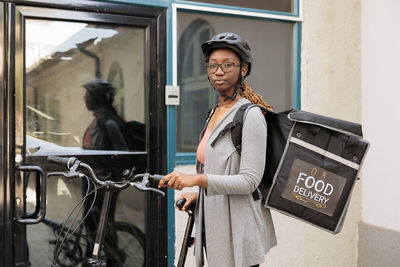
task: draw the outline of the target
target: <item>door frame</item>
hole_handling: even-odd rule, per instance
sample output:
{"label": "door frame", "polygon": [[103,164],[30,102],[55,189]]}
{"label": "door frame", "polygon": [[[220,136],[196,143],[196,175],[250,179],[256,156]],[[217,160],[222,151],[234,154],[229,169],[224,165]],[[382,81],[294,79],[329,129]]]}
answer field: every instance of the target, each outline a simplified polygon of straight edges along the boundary
{"label": "door frame", "polygon": [[[0,142],[1,152],[0,168],[1,174],[0,187],[1,193],[0,204],[4,211],[0,213],[0,232],[1,238],[0,247],[5,256],[0,259],[0,266],[25,266],[27,253],[26,238],[26,226],[16,223],[16,217],[24,212],[23,201],[17,198],[22,194],[14,189],[22,182],[20,176],[16,169],[16,154],[24,155],[25,150],[24,143],[25,129],[21,132],[16,132],[17,125],[23,124],[24,116],[16,116],[16,109],[23,109],[24,103],[15,99],[15,95],[22,95],[25,93],[15,91],[25,89],[24,79],[17,78],[25,73],[19,73],[23,62],[23,50],[17,47],[18,30],[23,32],[15,15],[19,10],[23,16],[41,18],[56,18],[68,19],[68,14],[74,13],[80,20],[92,22],[100,22],[102,17],[112,17],[115,22],[130,26],[124,19],[131,17],[140,18],[150,29],[146,35],[146,41],[150,42],[150,51],[157,51],[157,53],[148,53],[150,63],[146,71],[149,83],[146,92],[147,107],[152,109],[146,111],[150,117],[147,134],[147,157],[152,159],[147,170],[154,173],[166,173],[167,169],[166,130],[164,95],[166,64],[166,8],[159,8],[91,1],[60,1],[56,3],[47,0],[27,1],[6,1],[0,5],[0,26],[4,33],[0,37],[0,87],[1,93],[0,112],[2,119],[0,123],[0,130],[3,136]],[[147,245],[146,249],[152,257],[147,262],[147,266],[166,266],[168,251],[167,201],[148,193],[148,205],[146,217],[146,224],[149,229],[157,229],[157,231],[147,231]],[[29,163],[28,156],[23,163]],[[155,250],[152,244],[158,244]]]}

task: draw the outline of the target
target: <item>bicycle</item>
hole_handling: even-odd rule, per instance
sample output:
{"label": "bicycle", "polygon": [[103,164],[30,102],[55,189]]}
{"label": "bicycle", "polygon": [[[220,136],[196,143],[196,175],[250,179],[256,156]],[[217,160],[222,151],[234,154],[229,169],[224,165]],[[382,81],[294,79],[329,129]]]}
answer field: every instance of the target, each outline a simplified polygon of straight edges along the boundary
{"label": "bicycle", "polygon": [[[144,266],[145,262],[145,235],[139,228],[132,224],[125,222],[115,221],[117,222],[109,222],[108,227],[118,235],[118,247],[115,249],[111,249],[105,242],[103,249],[103,254],[110,255],[114,251],[118,251],[123,252],[125,256],[121,257],[121,253],[112,257],[116,266]],[[51,228],[56,238],[55,240],[50,240],[50,244],[56,245],[59,237],[62,239],[69,234],[72,236],[64,243],[61,251],[57,259],[57,264],[61,267],[75,267],[84,264],[88,259],[86,256],[86,251],[93,247],[94,241],[88,234],[83,232],[84,228],[82,224],[77,231],[74,231],[68,227],[63,226],[63,224],[44,218],[42,222]],[[54,253],[57,253],[58,246],[55,246]]]}
{"label": "bicycle", "polygon": [[[65,267],[74,266],[85,261],[85,255],[84,250],[92,248],[91,258],[88,259],[87,264],[92,267],[107,266],[105,255],[115,253],[119,254],[111,257],[121,262],[115,262],[118,266],[122,266],[128,257],[132,258],[142,250],[145,255],[145,241],[144,234],[135,226],[129,223],[117,222],[108,223],[108,215],[110,207],[111,197],[112,191],[125,189],[130,186],[132,186],[141,191],[152,191],[165,196],[165,192],[148,186],[151,179],[154,182],[160,181],[163,176],[159,175],[150,175],[149,173],[133,175],[135,168],[124,171],[124,176],[127,180],[126,182],[102,181],[96,176],[93,170],[89,165],[84,163],[73,157],[67,158],[52,156],[48,156],[47,161],[59,164],[67,168],[69,172],[51,172],[47,174],[48,177],[55,176],[62,176],[66,178],[84,178],[96,185],[92,192],[87,192],[85,196],[75,207],[63,225],[52,221],[48,219],[44,220],[45,224],[51,226],[58,237],[53,256],[52,267]],[[81,222],[76,226],[76,217],[74,220],[71,227],[66,227],[66,223],[78,207],[82,208],[82,204],[88,195],[94,193],[95,197],[98,189],[105,187],[105,192],[95,240],[82,233],[82,224],[89,212],[86,213]],[[106,248],[104,241],[107,226],[111,226],[118,235],[118,247]],[[141,263],[135,262],[134,265],[130,264],[129,266],[144,266],[144,256]],[[126,243],[122,241],[127,241],[129,245],[119,248]],[[126,248],[132,250],[132,252],[126,252]],[[93,207],[94,200],[89,210]],[[136,246],[131,245],[136,242]]]}
{"label": "bicycle", "polygon": [[[186,211],[188,215],[188,219],[182,244],[180,254],[177,265],[177,267],[184,267],[188,250],[188,248],[192,246],[194,242],[194,237],[191,237],[194,224],[194,213],[196,205],[195,203],[191,203],[191,204]],[[181,211],[183,207],[187,200],[184,198],[176,201],[176,205]]]}

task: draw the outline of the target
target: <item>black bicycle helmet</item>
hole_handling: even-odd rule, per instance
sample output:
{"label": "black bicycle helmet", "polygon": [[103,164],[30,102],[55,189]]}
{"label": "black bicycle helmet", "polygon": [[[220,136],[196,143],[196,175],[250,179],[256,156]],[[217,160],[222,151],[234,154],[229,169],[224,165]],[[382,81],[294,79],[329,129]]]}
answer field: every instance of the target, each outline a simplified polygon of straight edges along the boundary
{"label": "black bicycle helmet", "polygon": [[247,41],[240,36],[234,33],[227,32],[223,32],[216,35],[212,38],[201,45],[203,52],[203,54],[207,61],[211,53],[216,49],[221,48],[225,48],[230,49],[236,53],[240,58],[243,63],[247,63],[248,67],[248,70],[245,77],[249,75],[251,71],[251,65],[253,61],[251,50]]}
{"label": "black bicycle helmet", "polygon": [[90,81],[81,86],[94,95],[105,95],[107,100],[111,103],[112,101],[113,103],[115,93],[115,89],[110,82],[100,79],[97,79]]}

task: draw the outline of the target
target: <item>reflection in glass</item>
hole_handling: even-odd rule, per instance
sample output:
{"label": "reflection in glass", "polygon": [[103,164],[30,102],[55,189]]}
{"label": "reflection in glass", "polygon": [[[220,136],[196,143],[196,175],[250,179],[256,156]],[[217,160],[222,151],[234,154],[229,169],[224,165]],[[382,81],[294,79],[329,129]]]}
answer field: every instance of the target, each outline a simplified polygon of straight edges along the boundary
{"label": "reflection in glass", "polygon": [[210,90],[210,87],[202,53],[200,46],[201,43],[211,38],[214,33],[212,26],[206,21],[202,19],[195,19],[185,28],[180,38],[178,50],[179,63],[178,66],[178,83],[181,89],[181,103],[177,110],[177,122],[178,126],[177,141],[179,152],[194,151],[198,141],[198,137],[203,127],[202,120],[206,116],[208,109],[216,104],[217,98],[214,92]]}
{"label": "reflection in glass", "polygon": [[122,123],[120,126],[121,136],[130,139],[126,147],[99,147],[90,149],[145,151],[145,143],[144,94],[145,90],[144,73],[144,57],[145,53],[144,30],[124,27],[111,27],[104,25],[94,25],[90,24],[40,20],[28,20],[26,26],[26,58],[25,62],[26,70],[27,142],[27,153],[46,153],[51,146],[52,153],[56,147],[72,153],[82,153],[83,143],[82,139],[89,125],[93,122],[93,112],[87,110],[84,97],[87,92],[82,85],[97,79],[108,80],[114,89],[112,106],[115,111],[114,115],[120,118]]}
{"label": "reflection in glass", "polygon": [[[145,151],[145,33],[143,28],[139,28],[56,21],[27,19],[26,24],[25,52],[26,110],[26,152],[32,156],[52,154],[93,155],[130,153],[127,151]],[[107,259],[107,266],[143,266],[145,259],[145,234],[146,194],[130,188],[113,194],[109,215],[109,226],[105,239],[107,250],[103,254]],[[47,207],[46,222],[28,227],[27,235],[30,254],[29,259],[33,266],[48,266],[51,262],[55,246],[57,230],[52,222],[62,224],[76,203],[89,191],[94,189],[84,180],[67,180],[61,177],[51,177],[47,183]],[[76,213],[78,223],[88,214],[84,222],[72,239],[78,239],[77,243],[68,243],[69,250],[64,250],[60,257],[59,266],[84,266],[92,252],[90,240],[94,239],[104,196],[104,188],[97,192],[97,197],[94,203],[94,193],[87,197],[84,205]],[[122,169],[111,164],[94,169],[99,179],[122,181]],[[26,191],[28,212],[35,202],[35,179],[28,178]],[[135,166],[142,169],[146,166]]]}
{"label": "reflection in glass", "polygon": [[87,128],[83,136],[82,147],[86,149],[115,150],[128,150],[127,141],[124,136],[124,120],[118,115],[116,110],[113,105],[115,93],[115,89],[110,82],[100,79],[96,79],[83,85],[86,90],[84,98],[87,109],[92,112],[94,118]]}

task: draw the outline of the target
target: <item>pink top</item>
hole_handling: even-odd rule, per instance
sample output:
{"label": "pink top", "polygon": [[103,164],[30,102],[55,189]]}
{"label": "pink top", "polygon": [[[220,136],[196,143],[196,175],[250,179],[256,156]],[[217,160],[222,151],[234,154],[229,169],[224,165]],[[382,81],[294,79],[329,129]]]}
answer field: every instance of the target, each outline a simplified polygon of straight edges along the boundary
{"label": "pink top", "polygon": [[200,144],[198,145],[197,152],[197,158],[204,166],[205,150],[206,144],[209,138],[212,131],[208,128],[207,128],[202,139],[201,140]]}

